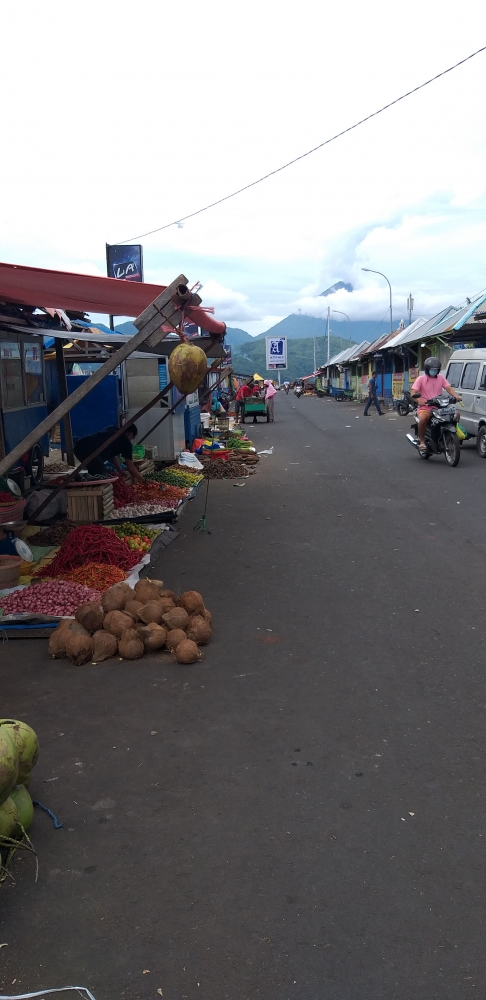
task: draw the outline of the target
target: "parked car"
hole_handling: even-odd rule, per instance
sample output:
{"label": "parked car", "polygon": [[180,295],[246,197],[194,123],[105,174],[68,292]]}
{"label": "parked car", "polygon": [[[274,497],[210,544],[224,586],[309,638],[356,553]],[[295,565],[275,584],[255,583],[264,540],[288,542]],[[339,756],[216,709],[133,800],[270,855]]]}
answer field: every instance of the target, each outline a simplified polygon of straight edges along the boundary
{"label": "parked car", "polygon": [[463,407],[460,412],[460,424],[469,434],[476,437],[477,450],[481,457],[486,458],[486,348],[473,348],[471,349],[461,349],[454,352],[450,359],[446,370],[444,374],[452,387],[458,390],[463,400]]}

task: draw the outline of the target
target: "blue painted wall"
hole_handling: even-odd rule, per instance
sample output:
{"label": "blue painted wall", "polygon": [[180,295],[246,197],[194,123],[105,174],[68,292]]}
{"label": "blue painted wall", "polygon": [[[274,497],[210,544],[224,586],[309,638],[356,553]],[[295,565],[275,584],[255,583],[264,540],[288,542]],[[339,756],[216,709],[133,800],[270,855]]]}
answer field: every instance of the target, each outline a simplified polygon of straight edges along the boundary
{"label": "blue painted wall", "polygon": [[[6,449],[7,453],[9,452],[26,437],[28,433],[35,429],[48,414],[48,410],[46,405],[37,405],[39,406],[24,407],[17,410],[10,410],[3,411],[3,421]],[[39,442],[46,457],[49,455],[49,438],[46,434]]]}

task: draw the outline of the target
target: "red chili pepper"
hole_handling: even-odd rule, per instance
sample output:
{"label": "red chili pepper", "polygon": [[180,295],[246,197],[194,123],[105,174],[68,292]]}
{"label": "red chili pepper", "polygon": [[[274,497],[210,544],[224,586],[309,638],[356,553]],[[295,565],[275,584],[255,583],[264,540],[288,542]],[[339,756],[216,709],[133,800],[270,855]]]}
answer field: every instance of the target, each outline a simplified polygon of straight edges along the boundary
{"label": "red chili pepper", "polygon": [[89,525],[76,527],[70,533],[53,561],[38,571],[37,576],[44,577],[57,577],[89,562],[94,562],[116,566],[122,570],[128,570],[137,563],[139,558],[137,554],[129,549],[127,545],[118,538],[113,531],[100,525]]}

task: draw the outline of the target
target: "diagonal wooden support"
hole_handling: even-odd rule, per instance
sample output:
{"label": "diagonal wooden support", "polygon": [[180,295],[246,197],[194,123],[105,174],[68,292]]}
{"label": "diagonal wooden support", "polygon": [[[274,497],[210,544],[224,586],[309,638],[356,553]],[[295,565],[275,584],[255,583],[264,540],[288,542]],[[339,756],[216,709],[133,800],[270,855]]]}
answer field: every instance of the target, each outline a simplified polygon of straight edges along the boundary
{"label": "diagonal wooden support", "polygon": [[[168,394],[173,387],[173,383],[169,382],[159,393],[134,415],[131,419],[127,421],[112,434],[110,438],[106,440],[94,451],[81,462],[52,492],[39,506],[35,511],[32,516],[29,523],[37,523],[38,516],[47,505],[60,491],[64,489],[69,482],[110,444],[123,434],[127,427],[135,423],[137,419],[154,406],[161,399]],[[212,364],[208,370],[215,370],[220,362],[217,358]],[[205,353],[209,352],[214,342],[212,338],[210,343],[206,349]],[[180,399],[169,412],[171,412],[180,404]],[[166,412],[163,419],[170,414]]]}
{"label": "diagonal wooden support", "polygon": [[[181,321],[182,316],[180,308],[172,302],[173,296],[178,296],[178,303],[187,292],[189,299],[191,294],[187,289],[187,278],[181,273],[134,322],[139,331],[115,352],[105,363],[54,410],[4,458],[0,462],[0,476],[2,476],[19,461],[23,454],[27,452],[84,397],[134,351],[140,349],[150,335],[155,334],[160,325],[170,323],[175,329]],[[167,332],[160,331],[159,341],[167,337]],[[154,309],[150,316],[146,316],[150,309]]]}

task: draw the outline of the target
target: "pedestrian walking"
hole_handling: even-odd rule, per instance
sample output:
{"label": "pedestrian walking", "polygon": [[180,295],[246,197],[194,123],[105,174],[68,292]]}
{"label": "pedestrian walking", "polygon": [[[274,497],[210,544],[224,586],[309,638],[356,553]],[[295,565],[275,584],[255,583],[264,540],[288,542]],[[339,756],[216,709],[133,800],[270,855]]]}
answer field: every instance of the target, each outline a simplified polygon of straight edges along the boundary
{"label": "pedestrian walking", "polygon": [[273,384],[270,380],[264,380],[265,391],[265,399],[267,415],[270,422],[274,422],[274,397],[276,394],[276,390]]}
{"label": "pedestrian walking", "polygon": [[379,415],[384,415],[384,414],[380,407],[377,394],[377,372],[373,371],[368,383],[368,396],[363,415],[368,417],[368,411],[371,405],[374,405]]}

